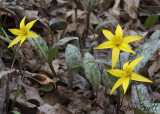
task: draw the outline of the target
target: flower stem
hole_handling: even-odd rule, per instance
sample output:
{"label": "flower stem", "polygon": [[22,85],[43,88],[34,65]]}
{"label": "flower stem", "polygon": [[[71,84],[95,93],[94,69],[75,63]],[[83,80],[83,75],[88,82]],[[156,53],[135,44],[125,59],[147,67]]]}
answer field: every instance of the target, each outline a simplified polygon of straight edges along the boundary
{"label": "flower stem", "polygon": [[142,105],[141,102],[140,96],[138,90],[137,84],[135,80],[136,93],[137,92],[138,97],[140,105],[141,106]]}
{"label": "flower stem", "polygon": [[[119,114],[120,114],[120,109],[122,104],[120,102],[121,97],[120,86],[118,89],[117,98],[117,102],[118,100],[117,104],[117,108],[116,113]],[[121,59],[119,54],[119,59],[120,71],[121,69]]]}

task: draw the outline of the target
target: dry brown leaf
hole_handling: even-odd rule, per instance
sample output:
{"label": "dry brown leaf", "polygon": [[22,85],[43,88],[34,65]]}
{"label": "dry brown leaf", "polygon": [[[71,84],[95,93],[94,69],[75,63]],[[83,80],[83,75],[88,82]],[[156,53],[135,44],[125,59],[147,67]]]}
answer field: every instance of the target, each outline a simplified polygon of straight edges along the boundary
{"label": "dry brown leaf", "polygon": [[149,76],[153,76],[155,72],[157,72],[160,68],[160,56],[159,56],[148,69]]}
{"label": "dry brown leaf", "polygon": [[52,84],[56,87],[56,83],[48,77],[46,75],[38,73],[31,73],[27,71],[25,71],[26,74],[36,79],[39,83],[43,85],[51,83]]}
{"label": "dry brown leaf", "polygon": [[137,8],[139,4],[140,0],[124,0],[124,9],[131,18],[136,19],[137,19]]}
{"label": "dry brown leaf", "polygon": [[37,114],[73,114],[73,113],[63,106],[61,104],[57,104],[53,106],[46,104],[42,105],[44,106],[38,107],[39,111],[39,113]]}
{"label": "dry brown leaf", "polygon": [[[37,109],[37,106],[27,101],[26,96],[25,98],[25,93],[21,90],[19,94],[17,99],[16,100],[16,105],[15,105],[19,110],[25,114],[30,114],[28,113],[32,114],[35,114]],[[10,99],[13,100],[15,96],[15,93],[17,92],[15,92],[10,95]]]}
{"label": "dry brown leaf", "polygon": [[41,97],[40,97],[39,93],[35,88],[27,86],[28,85],[23,84],[23,86],[25,90],[25,95],[27,100],[31,103],[36,105],[37,107],[43,105],[45,103]]}

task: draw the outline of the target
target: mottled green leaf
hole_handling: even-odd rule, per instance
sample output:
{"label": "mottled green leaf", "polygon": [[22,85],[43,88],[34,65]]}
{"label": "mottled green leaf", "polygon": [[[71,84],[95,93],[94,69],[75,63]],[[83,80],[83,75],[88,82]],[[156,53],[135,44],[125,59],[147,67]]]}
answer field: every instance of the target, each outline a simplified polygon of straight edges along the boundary
{"label": "mottled green leaf", "polygon": [[49,84],[45,85],[42,87],[38,89],[46,92],[47,92],[51,91],[53,88],[53,84]]}
{"label": "mottled green leaf", "polygon": [[32,45],[34,49],[38,52],[40,57],[43,59],[44,58],[46,62],[48,59],[48,47],[44,41],[43,41],[41,37],[37,37],[39,38],[27,38],[28,40]]}
{"label": "mottled green leaf", "polygon": [[64,38],[60,40],[51,47],[54,48],[58,46],[61,46],[67,43],[72,40],[78,40],[80,38],[76,37],[64,37]]}
{"label": "mottled green leaf", "polygon": [[49,23],[49,26],[52,26],[53,24],[54,28],[58,29],[62,29],[65,30],[66,29],[68,24],[67,23],[66,21],[60,19],[54,18],[52,18]]}
{"label": "mottled green leaf", "polygon": [[135,54],[136,52],[135,56],[134,54],[131,55],[131,59],[129,60],[133,60],[142,56],[144,56],[144,57],[135,67],[133,71],[134,72],[138,73],[139,70],[145,66],[145,65],[148,61],[150,59],[160,46],[160,40],[158,41],[152,42],[148,42],[143,45],[142,45],[135,50]]}
{"label": "mottled green leaf", "polygon": [[97,32],[97,30],[106,25],[110,23],[116,22],[118,21],[115,21],[111,20],[113,21],[105,21],[97,25],[95,29],[95,32]]}
{"label": "mottled green leaf", "polygon": [[[81,68],[81,66],[80,66],[82,63],[82,57],[80,52],[78,48],[73,45],[69,44],[68,43],[65,53],[65,58],[68,68],[70,74],[74,79],[75,75],[77,75],[78,74]],[[78,66],[80,67],[77,67]]]}
{"label": "mottled green leaf", "polygon": [[160,40],[160,30],[156,30],[150,37],[148,41],[150,42],[154,42],[155,41]]}
{"label": "mottled green leaf", "polygon": [[106,90],[112,87],[113,87],[114,84],[112,80],[111,82],[111,80],[108,75],[108,74],[104,68],[102,75],[102,81],[106,89]]}
{"label": "mottled green leaf", "polygon": [[83,61],[83,66],[86,76],[89,81],[96,89],[97,91],[98,89],[98,88],[101,82],[101,74],[97,63],[95,62],[89,62],[95,59],[94,58],[90,53],[85,53]]}
{"label": "mottled green leaf", "polygon": [[[138,84],[137,86],[137,90],[135,85],[132,85],[131,93],[132,95],[132,102],[134,107],[139,109],[147,113],[151,114],[153,112],[157,113],[155,114],[160,114],[159,111],[160,113],[160,103],[150,103],[150,102],[149,98],[150,100],[149,94],[147,88],[144,84]],[[138,95],[137,93],[138,90]]]}

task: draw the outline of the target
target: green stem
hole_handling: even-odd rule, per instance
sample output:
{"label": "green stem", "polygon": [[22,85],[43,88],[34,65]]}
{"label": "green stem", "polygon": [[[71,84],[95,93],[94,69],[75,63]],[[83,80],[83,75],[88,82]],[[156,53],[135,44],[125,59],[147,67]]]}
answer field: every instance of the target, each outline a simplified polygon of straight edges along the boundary
{"label": "green stem", "polygon": [[44,57],[46,61],[49,65],[50,68],[52,72],[55,77],[59,77],[56,75],[56,73],[51,62],[51,64],[48,63],[48,59],[46,58],[44,53],[43,52],[37,44],[33,38],[33,40],[34,42],[39,50],[40,50]]}
{"label": "green stem", "polygon": [[[116,113],[119,114],[120,114],[120,108],[122,104],[121,104],[120,100],[121,96],[120,87],[118,88],[117,99],[117,109]],[[121,59],[119,54],[119,59],[120,71],[121,69]]]}
{"label": "green stem", "polygon": [[140,97],[138,90],[136,80],[135,83],[136,91],[137,93],[140,105],[141,106],[142,105]]}

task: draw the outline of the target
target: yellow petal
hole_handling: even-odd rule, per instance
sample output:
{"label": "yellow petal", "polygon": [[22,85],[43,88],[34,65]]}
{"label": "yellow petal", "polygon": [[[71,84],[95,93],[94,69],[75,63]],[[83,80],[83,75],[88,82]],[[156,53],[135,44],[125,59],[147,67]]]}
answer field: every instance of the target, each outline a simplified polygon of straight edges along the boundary
{"label": "yellow petal", "polygon": [[130,47],[127,43],[123,42],[122,42],[119,47],[120,49],[127,52],[131,52],[131,53],[135,54],[135,53]]}
{"label": "yellow petal", "polygon": [[20,29],[24,29],[25,25],[25,20],[26,16],[25,16],[20,23]]}
{"label": "yellow petal", "polygon": [[134,41],[139,40],[145,37],[137,36],[126,36],[128,37],[124,37],[123,40],[127,43],[133,42]]}
{"label": "yellow petal", "polygon": [[15,35],[20,35],[22,32],[22,30],[18,29],[8,29],[9,31]]}
{"label": "yellow petal", "polygon": [[123,77],[125,73],[123,70],[115,69],[106,69],[106,71],[113,75],[117,77]]}
{"label": "yellow petal", "polygon": [[29,28],[30,30],[33,25],[38,19],[35,20],[30,22],[26,25],[26,29],[28,32]]}
{"label": "yellow petal", "polygon": [[21,40],[20,47],[24,41],[25,41],[26,37],[27,36],[23,36],[21,39]]}
{"label": "yellow petal", "polygon": [[40,36],[30,31],[27,32],[27,37],[33,38],[40,37]]}
{"label": "yellow petal", "polygon": [[129,77],[126,77],[123,82],[123,84],[124,94],[125,94],[129,84]]}
{"label": "yellow petal", "polygon": [[118,23],[118,26],[117,26],[115,34],[116,34],[116,38],[121,39],[122,39],[123,35],[123,31],[120,25]]}
{"label": "yellow petal", "polygon": [[111,91],[110,96],[115,90],[116,89],[123,83],[123,82],[125,78],[122,78],[118,79],[118,80],[114,85]]}
{"label": "yellow petal", "polygon": [[21,40],[22,36],[18,36],[9,44],[8,48],[9,48],[16,44]]}
{"label": "yellow petal", "polygon": [[152,83],[154,83],[152,81],[138,74],[132,72],[130,80],[131,79],[137,81],[147,82]]}
{"label": "yellow petal", "polygon": [[127,63],[124,63],[123,67],[123,71],[124,69],[125,71],[128,66],[129,62],[125,62]]}
{"label": "yellow petal", "polygon": [[112,40],[116,37],[115,36],[114,34],[111,34],[113,33],[107,30],[103,29],[102,31],[106,38],[111,41]]}
{"label": "yellow petal", "polygon": [[114,47],[112,51],[112,70],[114,68],[116,64],[119,57],[120,51],[121,50],[117,47]]}
{"label": "yellow petal", "polygon": [[134,60],[128,65],[127,70],[127,71],[132,72],[132,71],[136,65],[144,56],[140,57]]}
{"label": "yellow petal", "polygon": [[113,48],[114,47],[114,43],[112,41],[108,41],[106,42],[105,42],[94,48],[95,49],[102,49]]}

